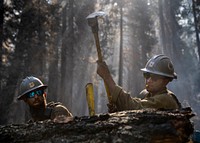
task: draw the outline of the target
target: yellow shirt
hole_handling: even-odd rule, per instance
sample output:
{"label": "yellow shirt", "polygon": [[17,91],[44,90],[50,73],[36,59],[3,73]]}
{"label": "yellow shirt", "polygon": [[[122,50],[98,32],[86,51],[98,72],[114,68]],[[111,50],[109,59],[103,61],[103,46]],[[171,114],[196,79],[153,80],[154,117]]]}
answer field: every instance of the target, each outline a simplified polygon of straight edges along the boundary
{"label": "yellow shirt", "polygon": [[127,110],[135,110],[148,108],[161,109],[179,109],[179,104],[176,100],[174,96],[175,96],[172,92],[166,89],[165,92],[152,96],[151,97],[149,93],[144,99],[136,98],[131,97],[130,94],[125,92],[121,87],[117,86],[116,86],[114,91],[112,94],[112,100],[113,102],[116,106],[118,110],[118,111]]}

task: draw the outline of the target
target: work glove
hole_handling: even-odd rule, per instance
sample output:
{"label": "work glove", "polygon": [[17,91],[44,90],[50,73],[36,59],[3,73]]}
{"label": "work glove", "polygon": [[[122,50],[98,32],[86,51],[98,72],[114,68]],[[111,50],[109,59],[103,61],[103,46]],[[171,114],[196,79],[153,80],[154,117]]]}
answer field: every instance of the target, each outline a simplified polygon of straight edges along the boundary
{"label": "work glove", "polygon": [[115,104],[111,104],[109,103],[107,104],[108,110],[108,112],[111,113],[117,112],[117,108]]}

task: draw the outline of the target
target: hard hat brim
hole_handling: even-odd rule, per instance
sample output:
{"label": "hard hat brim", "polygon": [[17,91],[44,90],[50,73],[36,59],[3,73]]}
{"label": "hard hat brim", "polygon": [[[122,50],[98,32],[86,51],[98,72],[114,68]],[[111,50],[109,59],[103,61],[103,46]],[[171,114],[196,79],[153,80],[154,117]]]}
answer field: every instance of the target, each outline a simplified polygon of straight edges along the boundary
{"label": "hard hat brim", "polygon": [[42,88],[40,89],[45,89],[49,86],[45,85],[41,85],[36,87],[35,87],[26,91],[18,96],[17,98],[18,100],[22,100],[23,96],[25,96],[27,93],[37,89],[38,89]]}
{"label": "hard hat brim", "polygon": [[148,70],[147,68],[142,68],[141,71],[154,74],[163,76],[171,78],[177,79],[177,75],[174,71],[173,75],[163,73],[155,71]]}

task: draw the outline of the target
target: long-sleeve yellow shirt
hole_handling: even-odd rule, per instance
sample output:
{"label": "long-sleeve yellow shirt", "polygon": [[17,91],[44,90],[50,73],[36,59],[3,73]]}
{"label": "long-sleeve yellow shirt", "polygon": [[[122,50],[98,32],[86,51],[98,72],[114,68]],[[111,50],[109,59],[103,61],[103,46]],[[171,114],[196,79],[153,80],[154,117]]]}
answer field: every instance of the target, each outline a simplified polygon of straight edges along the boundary
{"label": "long-sleeve yellow shirt", "polygon": [[116,85],[114,91],[112,94],[112,100],[113,102],[116,106],[118,111],[127,110],[135,110],[148,108],[161,109],[178,109],[180,108],[179,103],[177,99],[173,93],[167,89],[153,96],[151,96],[151,94],[146,91],[147,94],[146,95],[144,99],[136,98],[131,97],[129,93],[125,92],[121,87],[117,86]]}

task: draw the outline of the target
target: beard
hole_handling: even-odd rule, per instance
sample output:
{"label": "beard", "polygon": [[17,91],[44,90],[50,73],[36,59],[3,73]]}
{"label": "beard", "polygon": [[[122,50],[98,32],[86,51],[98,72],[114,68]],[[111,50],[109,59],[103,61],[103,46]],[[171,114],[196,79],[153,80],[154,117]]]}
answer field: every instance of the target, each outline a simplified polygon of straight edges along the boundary
{"label": "beard", "polygon": [[40,108],[45,108],[45,104],[44,100],[42,101],[38,99],[37,99],[33,102],[32,106],[33,108],[42,109]]}

